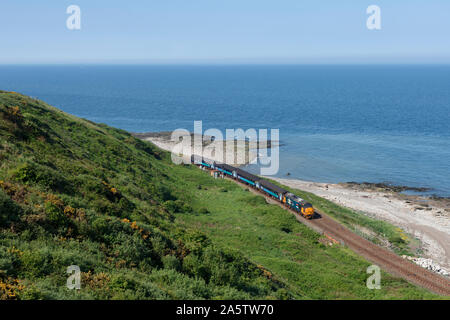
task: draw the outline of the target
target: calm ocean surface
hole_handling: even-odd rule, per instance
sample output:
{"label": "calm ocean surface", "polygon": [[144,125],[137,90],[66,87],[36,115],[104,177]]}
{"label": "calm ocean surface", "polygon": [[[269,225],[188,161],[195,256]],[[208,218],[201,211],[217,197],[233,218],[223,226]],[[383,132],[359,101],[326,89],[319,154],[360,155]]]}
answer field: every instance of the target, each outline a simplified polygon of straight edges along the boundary
{"label": "calm ocean surface", "polygon": [[280,148],[281,162],[278,176],[303,179],[324,182],[364,181],[373,182],[389,182],[394,184],[433,188],[432,193],[450,197],[450,66],[0,66],[0,89],[20,92],[43,100],[65,111],[90,120],[136,132],[171,130],[182,128],[193,130],[193,120],[202,120],[204,130],[210,128],[280,128],[280,140],[284,145]]}

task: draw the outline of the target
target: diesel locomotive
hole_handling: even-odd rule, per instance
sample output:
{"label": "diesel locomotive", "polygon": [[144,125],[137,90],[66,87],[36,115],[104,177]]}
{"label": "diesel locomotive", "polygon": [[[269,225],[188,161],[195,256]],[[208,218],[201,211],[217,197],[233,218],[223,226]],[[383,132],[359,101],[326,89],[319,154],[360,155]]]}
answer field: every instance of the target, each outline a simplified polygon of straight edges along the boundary
{"label": "diesel locomotive", "polygon": [[277,200],[298,213],[306,219],[312,219],[314,215],[314,209],[312,205],[301,198],[278,186],[262,178],[240,169],[227,164],[219,163],[209,159],[194,155],[191,155],[191,163],[211,170],[216,170],[222,173],[223,175],[246,184],[259,191]]}

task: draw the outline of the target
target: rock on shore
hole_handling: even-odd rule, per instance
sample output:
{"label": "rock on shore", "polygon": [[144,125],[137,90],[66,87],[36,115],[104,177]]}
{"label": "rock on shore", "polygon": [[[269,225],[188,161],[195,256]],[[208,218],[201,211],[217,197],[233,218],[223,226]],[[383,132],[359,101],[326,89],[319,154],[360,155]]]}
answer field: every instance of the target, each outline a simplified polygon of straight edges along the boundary
{"label": "rock on shore", "polygon": [[422,267],[429,270],[445,276],[449,276],[450,274],[447,270],[443,269],[442,267],[435,263],[430,259],[414,257],[403,255],[402,257],[413,262]]}

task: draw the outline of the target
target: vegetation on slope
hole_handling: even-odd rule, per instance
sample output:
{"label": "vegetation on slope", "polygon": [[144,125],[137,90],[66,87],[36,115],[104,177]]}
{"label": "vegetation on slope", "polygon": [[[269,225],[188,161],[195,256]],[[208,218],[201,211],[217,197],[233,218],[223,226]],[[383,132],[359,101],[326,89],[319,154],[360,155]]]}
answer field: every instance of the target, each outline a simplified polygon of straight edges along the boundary
{"label": "vegetation on slope", "polygon": [[[382,271],[381,290],[368,290],[365,283],[369,276],[366,271],[371,264],[347,248],[335,244],[331,245],[331,241],[298,222],[292,214],[275,204],[268,204],[263,197],[255,194],[228,180],[212,179],[207,172],[195,170],[189,180],[185,179],[177,188],[179,196],[189,200],[194,209],[194,213],[177,214],[177,220],[186,226],[196,227],[217,243],[221,243],[226,247],[237,248],[254,262],[262,266],[287,285],[287,291],[298,299],[413,299],[430,298],[434,296],[403,281]],[[196,191],[188,187],[194,181],[200,185]],[[198,213],[205,204],[209,204],[207,213]]]}
{"label": "vegetation on slope", "polygon": [[[180,202],[169,187],[183,178],[171,173],[171,164],[167,154],[123,131],[92,123],[66,114],[41,102],[19,94],[0,92],[0,298],[25,298],[69,299],[74,298],[131,299],[150,298],[154,299],[239,298],[277,298],[284,285],[265,276],[264,271],[236,251],[222,249],[215,245],[201,232],[177,225],[174,221],[174,210],[191,211],[191,206]],[[82,272],[82,290],[77,292],[66,289],[66,268],[71,265],[78,265]]]}
{"label": "vegetation on slope", "polygon": [[[325,245],[320,236],[299,223],[287,212],[276,206],[267,204],[263,198],[251,194],[229,181],[214,180],[206,173],[191,166],[177,166],[171,163],[169,154],[120,130],[74,117],[34,99],[15,93],[0,92],[0,299],[229,299],[352,298],[428,298],[434,296],[401,280],[383,274],[381,290],[369,290],[365,287],[367,262],[343,247]],[[67,269],[71,265],[78,265],[82,272],[82,290],[66,289]]]}

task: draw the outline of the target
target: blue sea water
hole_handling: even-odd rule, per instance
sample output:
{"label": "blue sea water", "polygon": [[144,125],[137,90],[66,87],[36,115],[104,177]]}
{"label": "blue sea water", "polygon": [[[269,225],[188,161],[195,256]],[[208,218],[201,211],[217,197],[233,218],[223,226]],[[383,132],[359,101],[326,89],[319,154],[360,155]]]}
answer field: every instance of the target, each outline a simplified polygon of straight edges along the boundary
{"label": "blue sea water", "polygon": [[203,120],[203,128],[244,128],[279,128],[282,145],[280,149],[280,170],[278,176],[309,180],[325,182],[363,181],[374,182],[389,182],[394,184],[433,188],[432,193],[450,197],[450,66],[387,66],[0,66],[0,89],[19,92],[39,98],[65,111],[90,120],[136,132],[171,130],[182,128],[193,130],[193,120]]}

